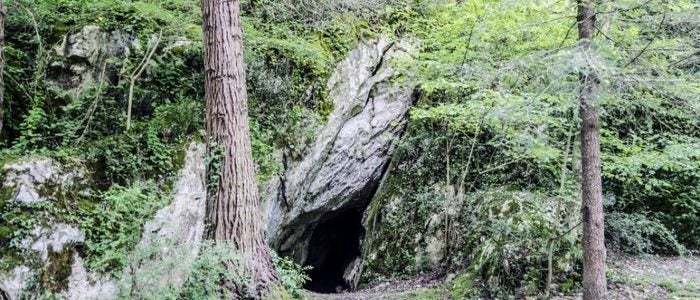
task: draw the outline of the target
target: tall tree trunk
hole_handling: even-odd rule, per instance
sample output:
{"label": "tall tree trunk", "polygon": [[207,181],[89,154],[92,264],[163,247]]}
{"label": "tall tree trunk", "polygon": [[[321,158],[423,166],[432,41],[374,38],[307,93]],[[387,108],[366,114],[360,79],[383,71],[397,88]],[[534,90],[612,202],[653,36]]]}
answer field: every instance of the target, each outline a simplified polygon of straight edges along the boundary
{"label": "tall tree trunk", "polygon": [[245,69],[242,52],[242,31],[240,17],[240,0],[202,0],[203,20],[207,135],[209,140],[208,151],[210,155],[219,155],[219,168],[209,167],[208,172],[209,186],[215,186],[209,192],[206,211],[207,238],[220,242],[229,242],[243,255],[242,266],[227,264],[229,268],[243,267],[253,276],[254,290],[249,290],[232,282],[224,282],[227,289],[233,292],[233,296],[254,293],[258,296],[268,292],[273,288],[279,286],[279,279],[272,263],[270,254],[264,239],[262,215],[258,201],[258,191],[254,172],[249,129]]}
{"label": "tall tree trunk", "polygon": [[579,107],[582,121],[581,134],[582,174],[582,197],[584,269],[583,275],[584,299],[589,300],[605,299],[607,292],[605,270],[606,251],[604,241],[604,216],[603,211],[600,148],[600,125],[598,113],[594,103],[600,84],[600,78],[591,60],[590,51],[591,41],[594,37],[595,11],[593,0],[577,0],[578,12],[577,16],[580,50],[587,63],[586,70],[581,72],[580,76]]}
{"label": "tall tree trunk", "polygon": [[[2,138],[2,132],[4,120],[4,76],[3,78],[5,60],[4,59],[4,26],[6,13],[4,4],[4,0],[0,0],[0,138]],[[0,144],[2,143],[2,139],[0,139]]]}

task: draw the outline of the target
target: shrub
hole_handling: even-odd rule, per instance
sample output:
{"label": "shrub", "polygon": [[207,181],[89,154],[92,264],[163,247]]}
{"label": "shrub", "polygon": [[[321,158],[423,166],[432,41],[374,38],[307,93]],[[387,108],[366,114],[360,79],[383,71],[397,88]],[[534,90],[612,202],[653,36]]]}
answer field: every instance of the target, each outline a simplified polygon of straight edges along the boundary
{"label": "shrub", "polygon": [[[240,266],[242,258],[238,252],[232,250],[235,246],[231,243],[216,243],[208,240],[202,241],[197,244],[177,244],[172,241],[156,236],[148,239],[149,243],[144,246],[139,246],[129,257],[129,271],[119,281],[119,299],[218,299],[227,298],[228,289],[221,285],[222,280],[229,281],[241,286],[251,286],[251,275]],[[280,258],[275,252],[271,251],[273,262],[283,284],[284,291],[274,291],[274,295],[286,299],[291,296],[296,299],[303,298],[302,289],[303,284],[310,278],[304,273],[308,270],[296,264],[287,258]],[[181,280],[180,284],[169,280],[173,278]],[[233,269],[226,268],[226,264],[233,265]]]}
{"label": "shrub", "polygon": [[465,219],[455,230],[460,233],[457,238],[463,243],[458,249],[468,249],[459,252],[456,258],[465,260],[468,264],[467,270],[475,279],[486,287],[486,292],[496,297],[504,290],[509,291],[513,288],[521,288],[528,293],[537,293],[544,286],[549,258],[553,257],[553,271],[556,277],[555,282],[567,278],[580,276],[580,231],[577,227],[578,211],[576,198],[568,198],[550,197],[544,194],[503,190],[493,190],[474,194],[467,199],[465,207]]}
{"label": "shrub", "polygon": [[242,268],[234,268],[233,272],[223,264],[240,265],[241,258],[240,255],[230,249],[235,249],[234,245],[226,244],[205,242],[202,246],[201,251],[190,272],[187,281],[180,294],[183,299],[217,299],[228,298],[228,290],[220,283],[223,281],[232,282],[242,286],[251,286],[251,276]]}
{"label": "shrub", "polygon": [[87,261],[90,268],[99,271],[105,271],[120,270],[128,261],[129,253],[140,239],[144,223],[161,207],[167,203],[167,198],[155,182],[138,182],[128,187],[114,186],[100,196],[99,201],[90,205],[79,206],[79,211],[76,219],[81,229],[85,232],[88,257]]}
{"label": "shrub", "polygon": [[666,254],[677,254],[681,255],[686,252],[685,247],[678,242],[674,234],[658,220],[639,213],[629,213],[611,212],[606,214],[605,219],[605,235],[607,244],[607,248],[617,251],[633,254],[657,253]]}
{"label": "shrub", "polygon": [[[404,195],[402,200],[384,204],[378,211],[372,211],[368,221],[371,226],[368,235],[367,277],[375,278],[393,274],[411,275],[424,269],[421,265],[422,249],[433,247],[442,258],[441,265],[453,271],[463,271],[465,275],[455,282],[455,287],[466,293],[484,293],[483,296],[497,298],[518,292],[537,293],[546,285],[548,262],[552,258],[553,283],[559,283],[579,277],[581,260],[578,201],[575,196],[553,197],[543,193],[492,188],[484,191],[467,194],[462,197],[437,189],[414,195]],[[435,248],[432,236],[440,245]],[[375,237],[382,241],[374,241]]]}
{"label": "shrub", "polygon": [[284,288],[294,299],[302,298],[303,294],[303,285],[310,280],[310,278],[307,273],[310,269],[310,267],[303,267],[295,263],[289,258],[278,256],[276,252],[270,250],[273,262],[282,282]]}

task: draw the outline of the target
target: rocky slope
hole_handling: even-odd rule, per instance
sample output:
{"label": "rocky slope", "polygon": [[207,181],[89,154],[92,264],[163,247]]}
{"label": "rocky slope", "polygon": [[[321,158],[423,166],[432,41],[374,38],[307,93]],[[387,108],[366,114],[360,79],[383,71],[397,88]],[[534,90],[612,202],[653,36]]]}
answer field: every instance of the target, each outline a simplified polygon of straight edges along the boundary
{"label": "rocky slope", "polygon": [[[289,157],[284,150],[276,151],[284,167],[279,177],[263,184],[267,210],[266,216],[268,241],[272,248],[300,263],[322,269],[333,262],[335,281],[330,283],[348,288],[356,287],[361,271],[361,248],[364,235],[361,219],[387,169],[395,144],[406,128],[406,116],[414,98],[414,87],[394,80],[393,61],[406,54],[409,44],[380,38],[359,46],[340,62],[327,83],[327,91],[334,107],[326,122],[316,129],[314,141],[300,157]],[[145,274],[174,286],[183,285],[186,275],[184,271],[197,255],[202,239],[205,200],[204,167],[205,146],[192,142],[187,150],[183,169],[173,187],[171,204],[163,208],[146,225],[136,252],[155,247],[157,251],[148,257],[136,258],[123,271],[125,278]],[[86,271],[79,249],[85,242],[84,233],[75,225],[48,219],[40,221],[22,246],[33,259],[23,262],[9,273],[0,275],[0,283],[12,299],[19,299],[40,271],[51,267],[62,272],[53,292],[67,299],[108,299],[117,297],[119,289],[143,290],[156,287],[147,282],[128,283]],[[49,71],[49,79],[71,93],[80,93],[82,87],[99,80],[100,65],[109,57],[129,55],[130,48],[142,47],[132,39],[117,32],[104,33],[95,27],[86,27],[81,32],[66,36],[62,45],[56,49],[56,58]],[[3,189],[17,205],[56,201],[57,196],[64,192],[91,193],[83,167],[65,166],[50,158],[31,158],[21,162],[5,165],[2,170],[4,176]],[[334,219],[346,216],[351,212],[354,233],[348,246],[356,248],[340,257],[333,250],[339,240],[328,237],[333,232],[317,233],[317,228],[322,228]],[[165,261],[178,261],[180,265],[173,268],[161,268]]]}

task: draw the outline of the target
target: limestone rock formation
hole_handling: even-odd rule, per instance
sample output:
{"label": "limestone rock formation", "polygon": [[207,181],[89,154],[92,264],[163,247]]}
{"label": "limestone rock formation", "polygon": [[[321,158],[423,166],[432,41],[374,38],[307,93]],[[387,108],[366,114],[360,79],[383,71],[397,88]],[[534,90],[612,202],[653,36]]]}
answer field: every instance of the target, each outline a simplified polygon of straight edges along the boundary
{"label": "limestone rock formation", "polygon": [[[34,255],[36,259],[28,260],[7,274],[0,274],[0,284],[11,299],[19,299],[39,270],[58,264],[52,254],[71,257],[68,265],[59,266],[70,270],[65,287],[61,287],[60,295],[66,299],[113,299],[117,297],[119,287],[125,286],[136,293],[146,294],[164,286],[171,287],[178,287],[185,283],[187,269],[197,256],[203,235],[204,225],[205,194],[204,181],[204,167],[205,146],[200,143],[192,143],[186,152],[185,163],[178,180],[174,186],[173,202],[157,212],[153,219],[144,225],[144,234],[134,253],[146,253],[145,257],[132,257],[131,263],[123,271],[123,278],[139,278],[138,282],[139,286],[130,286],[126,280],[119,281],[89,272],[74,246],[85,243],[85,235],[74,225],[58,223],[53,220],[42,220],[51,225],[39,225],[21,243],[21,247]],[[71,180],[84,177],[80,171],[68,171],[52,159],[38,158],[15,164],[6,165],[3,169],[6,179],[4,186],[19,190],[24,190],[26,195],[32,195],[32,203],[51,200],[38,190],[44,190],[43,186],[59,186],[55,192],[76,188]],[[24,203],[25,198],[15,196],[12,201]],[[145,279],[156,280],[151,283]]]}
{"label": "limestone rock formation", "polygon": [[[22,207],[48,201],[56,201],[56,198],[70,191],[79,190],[84,193],[89,193],[82,170],[64,168],[55,160],[48,158],[37,157],[6,165],[2,168],[1,173],[5,179],[2,183],[2,188],[9,193],[9,202]],[[15,267],[7,274],[0,275],[0,286],[3,286],[10,299],[19,299],[39,269],[48,268],[56,268],[58,257],[64,255],[78,257],[74,246],[85,244],[85,235],[76,226],[60,222],[56,220],[49,219],[47,220],[37,220],[36,225],[29,234],[19,243],[19,247],[28,253],[32,253],[32,258]]]}
{"label": "limestone rock formation", "polygon": [[196,259],[202,244],[206,203],[205,172],[205,165],[204,160],[206,149],[205,144],[193,142],[189,146],[185,156],[185,163],[174,186],[173,201],[167,206],[158,211],[152,220],[145,224],[142,238],[134,252],[144,253],[143,257],[133,257],[132,262],[124,272],[130,277],[139,278],[131,281],[136,285],[130,287],[134,295],[141,295],[143,299],[156,293],[165,286],[179,288],[184,284],[187,278],[187,272]]}
{"label": "limestone rock formation", "polygon": [[[327,88],[334,107],[327,123],[318,130],[315,141],[309,148],[308,152],[298,161],[293,161],[285,155],[283,175],[278,180],[267,186],[268,200],[268,213],[267,224],[269,243],[283,254],[293,256],[297,262],[308,264],[310,243],[315,229],[318,225],[349,210],[363,210],[372,198],[387,167],[393,150],[405,127],[406,116],[414,97],[414,87],[407,83],[393,82],[394,71],[391,66],[392,60],[406,54],[407,43],[396,43],[383,39],[379,39],[374,42],[362,45],[352,51],[339,65],[328,82]],[[350,269],[355,268],[356,262],[343,267]],[[347,272],[354,277],[360,272]],[[346,277],[347,283],[355,280]]]}
{"label": "limestone rock formation", "polygon": [[[328,95],[334,107],[326,122],[317,129],[315,140],[300,157],[293,159],[280,154],[284,167],[281,176],[264,184],[263,188],[267,209],[266,219],[268,244],[283,255],[291,255],[298,263],[313,265],[319,270],[333,267],[344,288],[354,288],[362,271],[361,246],[363,238],[362,216],[385,173],[397,142],[405,129],[407,113],[414,99],[414,87],[407,83],[394,82],[395,75],[390,63],[406,53],[407,44],[380,39],[361,45],[350,53],[338,66],[328,82]],[[123,288],[145,294],[156,293],[160,284],[169,288],[183,286],[188,266],[198,255],[203,234],[206,188],[204,180],[205,164],[205,145],[193,142],[187,150],[184,168],[175,184],[172,204],[161,209],[145,226],[143,236],[134,253],[151,253],[143,257],[131,257],[132,261],[123,272],[124,278],[138,278],[139,286],[124,286],[124,280],[118,282],[87,271],[81,258],[74,246],[84,243],[84,235],[77,226],[46,219],[22,245],[38,257],[39,265],[22,264],[9,274],[0,274],[0,284],[15,300],[36,272],[51,262],[51,252],[66,251],[70,273],[60,294],[68,299],[114,299]],[[118,33],[104,33],[97,28],[87,27],[79,33],[67,37],[57,51],[61,58],[56,66],[65,75],[48,77],[68,90],[79,92],[82,86],[96,80],[95,69],[106,56],[125,55],[139,46],[129,37]],[[43,201],[54,201],[64,190],[91,195],[82,170],[74,170],[47,158],[37,158],[4,166],[3,188],[12,191],[10,200],[26,205]],[[334,247],[348,248],[341,260],[331,257]],[[343,242],[348,244],[330,244],[329,239]],[[164,267],[178,261],[175,267]],[[158,281],[148,283],[147,278]],[[328,260],[338,264],[328,265]]]}
{"label": "limestone rock formation", "polygon": [[56,198],[55,188],[66,188],[83,183],[84,178],[81,172],[74,170],[65,171],[53,159],[47,158],[35,158],[5,165],[2,169],[5,178],[2,184],[3,189],[10,191],[8,201],[15,201],[25,204],[30,204],[53,200]]}
{"label": "limestone rock formation", "polygon": [[114,31],[109,33],[102,31],[98,26],[86,26],[80,32],[64,36],[62,43],[54,49],[52,61],[49,65],[47,78],[56,85],[77,95],[89,85],[106,78],[102,78],[106,60],[111,57],[125,57],[141,48],[140,43],[130,35],[120,31]]}

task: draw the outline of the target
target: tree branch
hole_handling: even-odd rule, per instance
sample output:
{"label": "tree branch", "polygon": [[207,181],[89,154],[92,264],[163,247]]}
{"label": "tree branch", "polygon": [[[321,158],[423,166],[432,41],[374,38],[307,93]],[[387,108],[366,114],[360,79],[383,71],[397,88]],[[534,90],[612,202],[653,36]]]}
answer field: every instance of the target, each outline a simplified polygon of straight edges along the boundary
{"label": "tree branch", "polygon": [[127,112],[126,131],[129,131],[131,122],[131,115],[133,99],[134,89],[136,80],[140,77],[142,73],[146,68],[147,64],[157,49],[160,43],[162,38],[163,31],[161,28],[159,35],[154,44],[148,53],[144,57],[138,66],[135,68],[130,77],[130,84],[129,91]]}
{"label": "tree branch", "polygon": [[638,59],[650,46],[655,40],[658,36],[662,28],[662,26],[666,18],[666,13],[665,11],[660,22],[657,29],[652,38],[642,50],[634,57],[627,63],[623,66],[623,69],[627,67]]}

